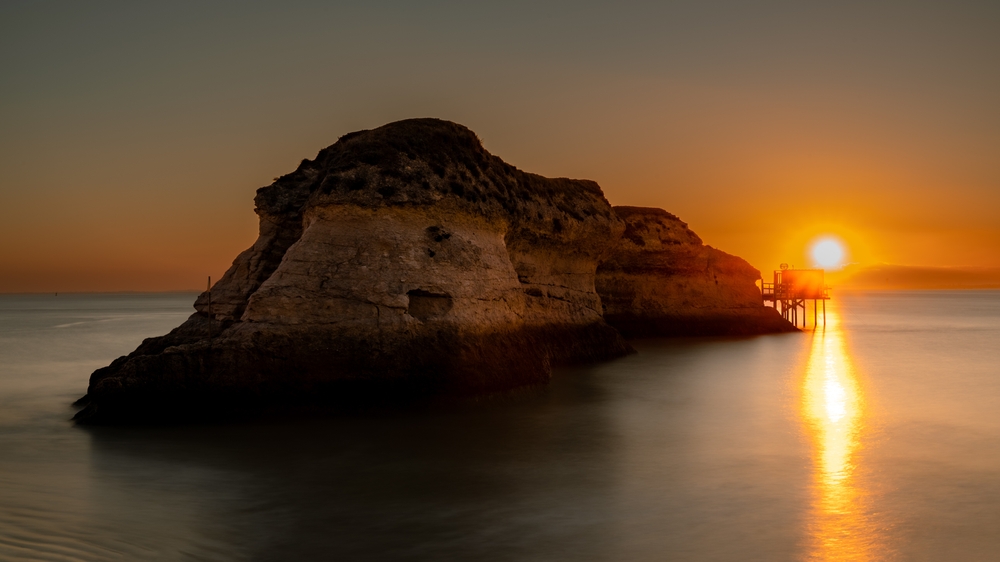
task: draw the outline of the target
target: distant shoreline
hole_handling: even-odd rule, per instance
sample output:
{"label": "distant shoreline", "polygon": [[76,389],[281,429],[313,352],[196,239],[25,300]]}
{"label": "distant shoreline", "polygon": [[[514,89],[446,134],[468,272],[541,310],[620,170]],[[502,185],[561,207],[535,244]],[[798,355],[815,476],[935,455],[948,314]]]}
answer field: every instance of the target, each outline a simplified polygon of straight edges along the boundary
{"label": "distant shoreline", "polygon": [[[130,291],[126,290],[116,291],[72,291],[46,292],[0,292],[0,296],[29,296],[80,295],[146,295],[187,294],[196,295],[201,294],[205,290],[193,289],[183,290],[145,291]],[[974,287],[943,287],[925,288],[921,287],[909,288],[871,288],[843,286],[832,286],[831,291],[843,293],[880,292],[947,292],[996,291],[1000,291],[1000,286]]]}
{"label": "distant shoreline", "polygon": [[108,291],[60,291],[56,292],[52,291],[44,292],[0,292],[0,296],[33,296],[76,295],[125,295],[156,294],[190,294],[195,295],[200,294],[204,290],[192,289],[185,289],[183,290],[145,291],[118,290]]}
{"label": "distant shoreline", "polygon": [[923,292],[956,291],[983,291],[1000,290],[1000,285],[980,286],[930,287],[873,287],[842,285],[831,285],[830,290],[836,292]]}

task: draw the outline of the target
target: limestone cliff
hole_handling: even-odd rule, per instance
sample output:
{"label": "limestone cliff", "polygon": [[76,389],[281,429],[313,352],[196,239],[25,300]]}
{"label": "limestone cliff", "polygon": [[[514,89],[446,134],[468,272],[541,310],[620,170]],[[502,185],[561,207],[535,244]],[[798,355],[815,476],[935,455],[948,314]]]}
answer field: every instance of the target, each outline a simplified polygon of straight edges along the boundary
{"label": "limestone cliff", "polygon": [[413,119],[349,134],[256,194],[261,234],[210,291],[197,299],[195,315],[164,337],[147,339],[133,353],[94,373],[76,420],[94,423],[256,413],[294,405],[319,408],[418,396],[478,394],[546,381],[552,364],[597,360],[619,356],[631,350],[618,333],[604,322],[593,278],[599,261],[626,229],[595,182],[546,178],[520,171],[485,151],[475,134],[458,124],[434,119]]}
{"label": "limestone cliff", "polygon": [[661,209],[620,206],[613,209],[626,225],[625,233],[598,268],[595,286],[603,304],[605,320],[628,337],[694,335],[742,335],[796,330],[773,309],[763,306],[760,290],[755,283],[761,273],[744,260],[703,244],[701,239],[675,216]]}

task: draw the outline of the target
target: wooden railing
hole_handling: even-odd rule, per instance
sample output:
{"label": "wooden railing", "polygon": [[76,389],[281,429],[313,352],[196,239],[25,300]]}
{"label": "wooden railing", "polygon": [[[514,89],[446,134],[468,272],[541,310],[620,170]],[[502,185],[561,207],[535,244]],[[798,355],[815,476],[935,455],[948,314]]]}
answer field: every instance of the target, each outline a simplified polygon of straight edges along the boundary
{"label": "wooden railing", "polygon": [[[794,296],[784,284],[780,284],[761,282],[761,288],[762,296],[765,301],[774,300],[789,300],[803,297]],[[824,287],[823,292],[822,299],[828,301],[829,297],[830,287]]]}

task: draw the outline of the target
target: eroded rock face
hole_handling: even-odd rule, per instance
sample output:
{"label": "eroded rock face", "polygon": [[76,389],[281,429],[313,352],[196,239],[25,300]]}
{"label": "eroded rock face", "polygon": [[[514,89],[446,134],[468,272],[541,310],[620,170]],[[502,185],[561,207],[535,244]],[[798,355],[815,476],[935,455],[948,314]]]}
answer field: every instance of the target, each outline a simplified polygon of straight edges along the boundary
{"label": "eroded rock face", "polygon": [[604,308],[604,319],[628,337],[695,335],[746,335],[797,330],[772,308],[763,306],[760,290],[756,284],[761,273],[744,260],[703,244],[700,238],[675,216],[661,209],[618,206],[613,208],[626,225],[625,233],[597,270],[596,287]]}
{"label": "eroded rock face", "polygon": [[522,172],[485,151],[474,133],[452,122],[417,118],[347,135],[256,195],[261,234],[211,290],[211,311],[207,292],[198,298],[194,316],[166,336],[146,340],[136,351],[93,373],[78,421],[97,423],[256,414],[290,407],[323,408],[434,395],[464,395],[490,392],[546,381],[552,364],[599,360],[623,355],[631,350],[618,333],[604,322],[593,278],[599,261],[626,229],[594,182],[547,178]]}

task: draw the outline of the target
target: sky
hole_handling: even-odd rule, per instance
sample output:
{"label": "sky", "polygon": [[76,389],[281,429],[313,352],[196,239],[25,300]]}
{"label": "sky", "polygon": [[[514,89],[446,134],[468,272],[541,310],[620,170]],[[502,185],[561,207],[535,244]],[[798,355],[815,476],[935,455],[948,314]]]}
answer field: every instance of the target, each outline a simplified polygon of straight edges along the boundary
{"label": "sky", "polygon": [[491,2],[19,2],[0,4],[0,292],[185,290],[204,287],[207,275],[217,279],[257,235],[253,193],[346,133],[412,117],[438,117],[464,124],[481,136],[487,149],[527,172],[597,180],[612,204],[663,207],[688,223],[706,243],[749,260],[767,276],[780,262],[809,267],[809,242],[826,235],[842,240],[852,267],[906,266],[910,270],[1000,268],[1000,4],[993,2]]}

